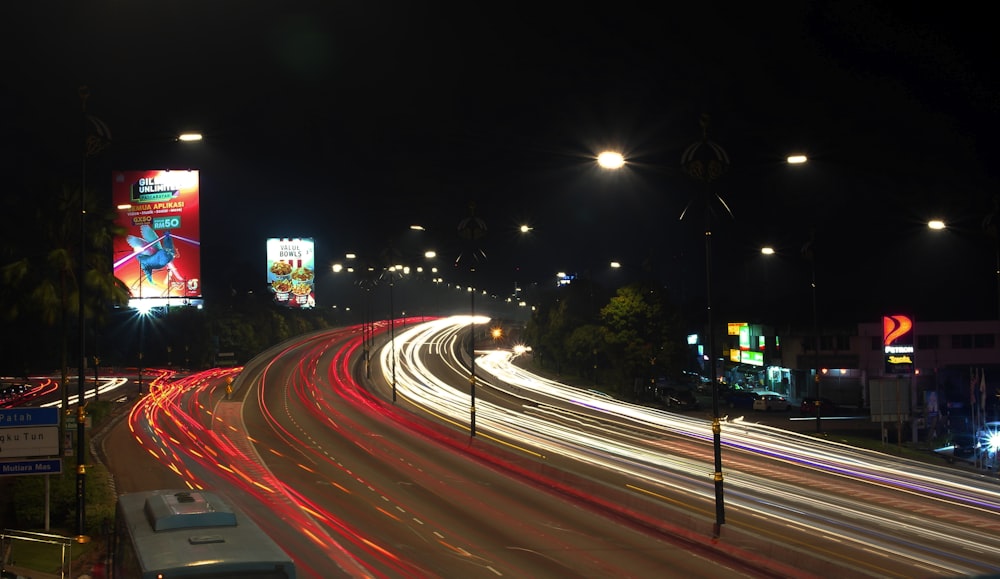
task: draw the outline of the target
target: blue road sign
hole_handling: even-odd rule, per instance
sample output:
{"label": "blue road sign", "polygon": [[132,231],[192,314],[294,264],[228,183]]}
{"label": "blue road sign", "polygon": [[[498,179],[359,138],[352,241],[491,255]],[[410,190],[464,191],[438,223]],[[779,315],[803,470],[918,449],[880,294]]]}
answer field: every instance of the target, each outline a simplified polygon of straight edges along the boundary
{"label": "blue road sign", "polygon": [[59,426],[58,408],[53,407],[39,408],[35,407],[27,408],[20,408],[0,409],[0,428],[7,427],[48,426]]}
{"label": "blue road sign", "polygon": [[0,476],[4,476],[42,474],[60,474],[62,471],[62,460],[57,458],[55,459],[41,459],[18,461],[0,462]]}

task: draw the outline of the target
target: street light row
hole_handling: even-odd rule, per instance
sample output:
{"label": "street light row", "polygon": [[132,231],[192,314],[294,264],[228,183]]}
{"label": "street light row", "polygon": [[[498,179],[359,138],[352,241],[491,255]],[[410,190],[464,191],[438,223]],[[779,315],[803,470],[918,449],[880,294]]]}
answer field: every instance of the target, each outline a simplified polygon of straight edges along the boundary
{"label": "street light row", "polygon": [[[626,163],[623,153],[612,151],[603,151],[597,155],[597,162],[600,167],[612,170],[622,168]],[[808,162],[808,157],[803,154],[794,154],[786,157],[787,164],[804,164]]]}

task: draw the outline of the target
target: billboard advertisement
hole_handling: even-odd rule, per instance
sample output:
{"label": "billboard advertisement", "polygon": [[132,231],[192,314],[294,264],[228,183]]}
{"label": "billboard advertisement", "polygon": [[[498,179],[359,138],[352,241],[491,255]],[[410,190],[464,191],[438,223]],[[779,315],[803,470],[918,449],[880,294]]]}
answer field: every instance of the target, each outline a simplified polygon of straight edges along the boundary
{"label": "billboard advertisement", "polygon": [[315,263],[314,242],[312,238],[270,238],[266,240],[267,281],[269,290],[273,295],[275,303],[288,307],[299,308],[315,308]]}
{"label": "billboard advertisement", "polygon": [[[115,276],[126,284],[133,300],[165,299],[166,304],[181,305],[202,297],[200,249],[199,172],[192,170],[146,170],[142,171],[114,171],[112,175],[112,199],[118,211],[116,223],[126,229],[126,235],[115,239],[113,243]],[[183,298],[179,302],[170,298]]]}

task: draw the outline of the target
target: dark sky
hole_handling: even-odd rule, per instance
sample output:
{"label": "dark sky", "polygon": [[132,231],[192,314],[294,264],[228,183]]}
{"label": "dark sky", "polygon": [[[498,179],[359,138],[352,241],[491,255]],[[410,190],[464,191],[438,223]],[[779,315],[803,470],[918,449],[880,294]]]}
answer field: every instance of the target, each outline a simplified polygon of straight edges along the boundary
{"label": "dark sky", "polygon": [[[88,168],[90,186],[110,190],[110,169],[199,168],[202,172],[204,286],[231,284],[240,289],[264,289],[264,237],[309,235],[317,240],[320,264],[336,261],[346,250],[378,252],[418,222],[446,264],[462,249],[456,229],[472,205],[489,228],[480,276],[500,294],[517,282],[549,284],[561,269],[601,279],[612,257],[634,271],[649,263],[682,302],[704,306],[704,207],[695,203],[683,221],[678,217],[701,190],[680,169],[681,152],[701,138],[700,115],[710,114],[710,136],[731,158],[730,171],[712,186],[733,211],[713,221],[713,294],[722,315],[744,318],[797,317],[810,311],[810,264],[799,252],[814,230],[819,307],[830,320],[868,321],[884,313],[907,312],[919,319],[983,319],[997,317],[996,245],[981,230],[997,189],[998,79],[993,59],[1000,51],[984,15],[879,2],[669,3],[651,13],[644,3],[621,2],[602,8],[581,3],[479,3],[202,1],[140,2],[97,0],[89,2],[25,2],[0,17],[4,64],[0,84],[7,173],[41,165],[51,172],[79,176],[79,85],[89,86],[88,110],[110,125],[115,144]],[[613,174],[597,170],[592,159],[603,148],[620,148],[630,158],[626,170]],[[206,141],[185,148],[168,137],[186,129],[202,131]],[[931,216],[948,220],[957,228],[932,238],[924,225]],[[790,151],[808,153],[811,164],[791,168],[782,161]],[[763,262],[758,250],[765,242],[776,246],[779,254]],[[536,228],[529,237],[516,234],[521,222]]]}

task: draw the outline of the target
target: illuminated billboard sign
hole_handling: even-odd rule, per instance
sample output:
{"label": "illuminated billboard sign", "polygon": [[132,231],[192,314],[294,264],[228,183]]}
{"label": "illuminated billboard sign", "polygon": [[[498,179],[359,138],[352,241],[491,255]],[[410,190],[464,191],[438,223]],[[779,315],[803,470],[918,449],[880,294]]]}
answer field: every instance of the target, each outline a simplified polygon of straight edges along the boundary
{"label": "illuminated billboard sign", "polygon": [[312,238],[269,238],[266,242],[267,280],[269,291],[273,294],[275,302],[284,306],[298,308],[308,308],[315,307],[315,264],[314,243]]}
{"label": "illuminated billboard sign", "polygon": [[[112,200],[117,208],[116,223],[125,229],[126,237],[116,237],[113,242],[115,276],[126,285],[133,300],[163,299],[165,304],[180,305],[202,298],[200,248],[199,171],[191,170],[146,170],[142,171],[114,171],[112,175]],[[171,298],[183,298],[180,302]]]}
{"label": "illuminated billboard sign", "polygon": [[914,367],[914,353],[913,322],[908,316],[900,315],[883,316],[883,343],[885,358],[885,373],[890,374],[907,374],[912,372]]}

